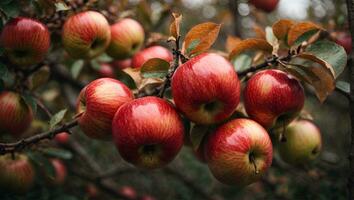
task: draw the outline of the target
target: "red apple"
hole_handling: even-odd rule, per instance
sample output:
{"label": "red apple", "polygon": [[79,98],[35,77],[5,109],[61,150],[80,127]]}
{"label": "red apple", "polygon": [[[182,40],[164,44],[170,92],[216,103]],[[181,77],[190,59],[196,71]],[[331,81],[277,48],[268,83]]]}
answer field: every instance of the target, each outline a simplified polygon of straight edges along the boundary
{"label": "red apple", "polygon": [[286,162],[290,164],[297,165],[305,164],[315,159],[320,153],[322,144],[320,130],[311,121],[305,120],[296,120],[291,123],[285,130],[284,135],[285,139],[280,140],[278,147],[279,149],[279,153],[282,159]]}
{"label": "red apple", "polygon": [[121,82],[117,80],[109,78],[101,78],[92,82],[85,87],[80,93],[79,97],[77,101],[77,113],[83,113],[80,117],[78,122],[80,127],[85,134],[90,137],[96,139],[107,140],[111,138],[112,132],[112,120],[117,110],[125,103],[133,100],[134,97],[133,94],[128,87]]}
{"label": "red apple", "polygon": [[54,137],[54,139],[55,141],[60,144],[67,144],[69,140],[69,134],[67,132],[63,132],[58,134]]}
{"label": "red apple", "polygon": [[111,26],[111,41],[106,53],[110,56],[116,59],[125,59],[130,57],[134,55],[141,47],[144,41],[144,30],[140,23],[134,20],[135,19],[126,18],[120,20]]}
{"label": "red apple", "polygon": [[121,156],[128,162],[139,167],[144,168],[152,169],[161,167],[173,160],[180,150],[183,144],[184,128],[180,117],[171,104],[160,98],[154,97],[144,97],[124,104],[117,112],[114,117],[112,126],[114,142],[116,145]]}
{"label": "red apple", "polygon": [[205,154],[209,168],[216,179],[223,183],[233,185],[244,186],[252,183],[260,179],[270,166],[272,162],[272,143],[266,130],[260,125],[254,121],[249,119],[237,119],[230,121],[218,128],[208,139],[205,149]]}
{"label": "red apple", "polygon": [[14,136],[19,136],[25,132],[29,128],[31,123],[33,119],[33,115],[31,107],[29,106],[19,94],[12,92],[8,91],[4,91],[0,93],[0,130],[3,133],[9,133]]}
{"label": "red apple", "polygon": [[165,47],[159,46],[151,46],[135,54],[132,59],[131,67],[134,68],[141,68],[145,62],[153,58],[159,58],[167,61],[168,62],[172,61],[173,57],[171,52],[167,49]]}
{"label": "red apple", "polygon": [[89,200],[90,199],[96,199],[99,195],[99,191],[95,185],[93,184],[88,184],[86,187],[86,192]]}
{"label": "red apple", "polygon": [[95,57],[105,51],[109,44],[111,38],[110,27],[107,20],[103,15],[95,11],[86,11],[74,15],[68,18],[63,27],[62,37],[62,41],[65,49],[69,55],[75,58],[82,58],[87,59]]}
{"label": "red apple", "polygon": [[347,53],[348,54],[350,54],[352,50],[352,39],[350,34],[345,32],[338,32],[336,36],[335,42],[339,45],[343,46],[343,47]]}
{"label": "red apple", "polygon": [[107,63],[102,63],[100,66],[99,70],[98,71],[99,75],[102,77],[114,78],[115,76],[114,71],[111,65]]}
{"label": "red apple", "polygon": [[57,185],[60,185],[64,183],[67,176],[67,170],[65,165],[61,160],[57,159],[51,159],[51,162],[54,168],[55,172],[55,177],[52,177],[52,182]]}
{"label": "red apple", "polygon": [[40,22],[30,18],[18,17],[10,20],[3,28],[0,38],[0,44],[4,49],[6,55],[13,64],[21,66],[26,66],[35,64],[41,62],[44,58],[50,46],[50,35],[48,30],[46,26]]}
{"label": "red apple", "polygon": [[131,67],[131,59],[129,58],[130,59],[119,60],[115,60],[112,62],[111,63],[113,68],[123,70],[123,69]]}
{"label": "red apple", "polygon": [[155,198],[149,195],[143,195],[140,200],[157,200]]}
{"label": "red apple", "polygon": [[246,110],[248,115],[267,129],[283,127],[290,123],[299,113],[303,107],[305,98],[304,91],[299,81],[292,76],[280,70],[264,70],[257,73],[250,78],[244,91],[244,101]]}
{"label": "red apple", "polygon": [[177,108],[188,118],[192,121],[198,124],[211,124],[221,122],[232,115],[240,101],[240,83],[237,75],[231,63],[221,56],[213,53],[205,53],[192,58],[177,69],[172,78],[172,96]]}
{"label": "red apple", "polygon": [[264,11],[269,13],[270,12],[274,11],[276,8],[279,2],[279,0],[250,0],[249,2],[255,6],[256,8]]}
{"label": "red apple", "polygon": [[137,194],[135,190],[133,190],[135,189],[129,186],[123,186],[123,187],[119,189],[119,193],[123,196],[128,199],[133,199],[131,200],[137,199]]}
{"label": "red apple", "polygon": [[0,190],[4,192],[8,192],[20,194],[26,193],[32,186],[34,182],[35,178],[35,171],[27,156],[23,154],[16,154],[13,160],[12,155],[8,154],[0,157]]}

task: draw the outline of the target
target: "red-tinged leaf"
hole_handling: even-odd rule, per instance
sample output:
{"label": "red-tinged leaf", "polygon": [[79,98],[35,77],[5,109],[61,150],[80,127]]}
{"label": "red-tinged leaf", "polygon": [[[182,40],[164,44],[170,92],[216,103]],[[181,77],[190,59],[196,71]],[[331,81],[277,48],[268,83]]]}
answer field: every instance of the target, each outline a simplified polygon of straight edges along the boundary
{"label": "red-tinged leaf", "polygon": [[238,44],[241,40],[242,41],[239,37],[235,37],[235,36],[228,35],[227,38],[226,42],[225,47],[227,51],[227,52],[231,52],[237,45],[237,42]]}
{"label": "red-tinged leaf", "polygon": [[152,58],[144,63],[141,69],[141,73],[144,78],[161,78],[165,77],[168,72],[169,68],[170,68],[170,64],[166,61],[162,59],[158,58]]}
{"label": "red-tinged leaf", "polygon": [[230,60],[236,56],[248,50],[256,50],[272,53],[273,48],[272,47],[267,41],[263,39],[251,38],[252,39],[247,39],[242,41],[237,44],[236,48],[233,49],[229,55],[229,58]]}
{"label": "red-tinged leaf", "polygon": [[266,34],[263,28],[258,25],[254,25],[253,28],[254,33],[255,31],[255,38],[264,39],[266,38]]}
{"label": "red-tinged leaf", "polygon": [[318,25],[311,22],[302,22],[294,25],[289,29],[288,33],[287,42],[288,40],[288,45],[291,46],[296,42],[296,40],[306,33],[312,31],[314,31],[314,33],[313,34],[317,33],[315,31],[318,30],[323,30],[323,28]]}
{"label": "red-tinged leaf", "polygon": [[333,76],[334,77],[335,77],[335,73],[331,65],[325,61],[317,57],[316,56],[309,53],[303,52],[305,53],[302,53],[298,55],[297,56],[297,57],[310,60],[319,64],[330,71]]}
{"label": "red-tinged leaf", "polygon": [[286,37],[290,29],[295,23],[294,21],[286,19],[282,19],[273,24],[272,29],[275,36],[280,40],[284,40]]}
{"label": "red-tinged leaf", "polygon": [[183,45],[184,52],[189,56],[198,54],[208,50],[210,48],[217,38],[220,30],[221,25],[209,22],[205,23],[199,24],[193,27],[186,35]]}
{"label": "red-tinged leaf", "polygon": [[180,26],[182,19],[182,15],[178,13],[172,13],[173,19],[173,21],[170,26],[170,35],[174,37],[174,38],[178,38],[180,35]]}

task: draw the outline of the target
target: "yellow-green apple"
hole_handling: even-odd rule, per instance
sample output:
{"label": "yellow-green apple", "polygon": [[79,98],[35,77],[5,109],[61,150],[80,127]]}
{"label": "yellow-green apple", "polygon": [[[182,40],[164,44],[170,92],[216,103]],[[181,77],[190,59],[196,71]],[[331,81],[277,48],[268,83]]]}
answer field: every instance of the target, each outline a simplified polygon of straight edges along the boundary
{"label": "yellow-green apple", "polygon": [[347,54],[350,54],[352,50],[352,39],[350,34],[345,32],[338,32],[336,35],[335,42],[340,45],[346,50]]}
{"label": "yellow-green apple", "polygon": [[119,189],[119,193],[124,197],[128,199],[134,200],[137,199],[137,195],[138,197],[137,193],[134,188],[133,188],[129,186],[124,186]]}
{"label": "yellow-green apple", "polygon": [[56,185],[60,185],[64,183],[66,179],[67,175],[67,170],[65,165],[61,160],[57,159],[51,159],[50,161],[54,168],[55,172],[55,176],[50,178],[51,182],[52,183]]}
{"label": "yellow-green apple", "polygon": [[46,26],[40,22],[36,20],[29,18],[21,17],[17,17],[10,20],[4,27],[1,33],[0,40],[0,44],[4,49],[6,55],[13,64],[21,66],[26,66],[35,64],[41,62],[44,58],[50,46],[50,35],[48,30]]}
{"label": "yellow-green apple", "polygon": [[12,193],[22,194],[27,192],[32,186],[34,182],[35,178],[35,171],[27,156],[23,154],[16,154],[14,158],[9,154],[0,157],[0,190],[4,192],[5,191]]}
{"label": "yellow-green apple", "polygon": [[3,133],[9,133],[14,136],[17,137],[24,133],[30,126],[33,119],[33,113],[31,108],[25,101],[21,96],[21,95],[14,92],[8,91],[4,91],[0,93],[0,131]]}
{"label": "yellow-green apple", "polygon": [[106,51],[107,54],[113,58],[118,59],[125,59],[130,57],[134,55],[141,47],[144,41],[144,37],[145,37],[143,28],[140,23],[133,19],[125,18],[120,20],[111,26],[111,41]]}
{"label": "yellow-green apple", "polygon": [[267,129],[283,127],[290,123],[299,113],[303,107],[305,98],[303,87],[297,79],[283,71],[270,69],[272,70],[264,70],[257,73],[251,77],[246,86],[244,92],[244,102],[247,113],[251,118],[259,123]]}
{"label": "yellow-green apple", "polygon": [[278,146],[279,153],[282,159],[289,164],[298,165],[304,164],[315,159],[320,153],[322,144],[320,131],[315,124],[308,120],[295,120],[286,127],[284,134],[285,140],[280,140]]}
{"label": "yellow-green apple", "polygon": [[98,12],[94,11],[86,11],[74,15],[69,17],[66,21],[63,27],[62,40],[64,47],[68,54],[74,58],[78,58],[89,59],[97,56],[106,50],[109,44],[111,38],[110,27],[107,20],[103,15]]}
{"label": "yellow-green apple", "polygon": [[111,64],[113,68],[123,70],[123,69],[131,67],[131,62],[132,62],[130,58],[126,59],[120,60],[115,60],[111,62]]}
{"label": "yellow-green apple", "polygon": [[231,63],[221,56],[213,53],[205,53],[192,58],[177,69],[172,78],[172,94],[176,107],[190,120],[198,124],[211,124],[223,121],[230,116],[235,110],[240,100],[240,83],[237,75]]}
{"label": "yellow-green apple", "polygon": [[270,12],[274,11],[276,8],[279,2],[279,0],[250,0],[249,2],[255,6],[256,8],[264,11],[269,13]]}
{"label": "yellow-green apple", "polygon": [[101,78],[95,80],[90,83],[84,88],[80,92],[77,102],[77,113],[80,114],[78,122],[80,127],[85,134],[90,137],[96,139],[107,140],[111,138],[112,134],[112,120],[117,110],[125,103],[133,100],[134,97],[133,94],[129,88],[121,82],[117,80],[109,78]]}
{"label": "yellow-green apple", "polygon": [[161,167],[173,160],[180,150],[183,145],[184,138],[184,128],[180,117],[172,105],[163,99],[155,97],[144,97],[126,103],[117,111],[112,122],[113,138],[119,152],[123,159],[132,164],[138,167],[152,169]]}
{"label": "yellow-green apple", "polygon": [[55,141],[60,144],[67,144],[69,140],[69,134],[66,132],[62,132],[58,134],[54,137],[54,139]]}
{"label": "yellow-green apple", "polygon": [[98,70],[98,74],[102,77],[114,78],[115,76],[114,71],[112,67],[109,63],[102,63],[101,65],[100,63],[100,68]]}
{"label": "yellow-green apple", "polygon": [[266,130],[256,122],[249,119],[242,118],[238,119],[232,120],[221,126],[213,133],[208,137],[205,149],[205,154],[208,166],[215,178],[223,183],[232,185],[245,186],[254,182],[260,179],[270,166],[272,162],[272,143]]}
{"label": "yellow-green apple", "polygon": [[146,61],[153,58],[159,58],[167,61],[168,62],[172,61],[173,57],[171,52],[167,49],[165,47],[159,46],[152,46],[142,50],[134,55],[132,59],[131,67],[134,68],[141,68]]}

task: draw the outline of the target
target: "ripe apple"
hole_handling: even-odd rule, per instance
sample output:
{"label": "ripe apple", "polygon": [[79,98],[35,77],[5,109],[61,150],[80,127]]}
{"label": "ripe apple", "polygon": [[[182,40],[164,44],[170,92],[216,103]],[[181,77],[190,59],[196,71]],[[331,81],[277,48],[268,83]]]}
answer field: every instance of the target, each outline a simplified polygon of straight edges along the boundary
{"label": "ripe apple", "polygon": [[102,78],[94,80],[90,83],[84,88],[81,91],[77,101],[77,113],[82,114],[79,118],[78,122],[80,127],[85,134],[90,137],[96,139],[107,140],[111,138],[112,132],[112,120],[117,110],[125,103],[130,101],[134,98],[133,94],[129,88],[121,82],[117,80],[109,78]]}
{"label": "ripe apple", "polygon": [[278,147],[279,149],[279,153],[282,159],[289,164],[298,165],[304,164],[315,159],[320,153],[322,144],[320,130],[311,121],[305,120],[295,120],[286,127],[284,135],[286,139],[284,140],[280,140]]}
{"label": "ripe apple", "polygon": [[143,195],[140,200],[157,200],[155,198],[149,195]]}
{"label": "ripe apple", "polygon": [[144,30],[140,23],[133,19],[126,18],[120,20],[111,26],[111,41],[107,49],[106,53],[110,56],[116,59],[125,59],[130,57],[134,55],[141,47],[144,41]]}
{"label": "ripe apple", "polygon": [[223,121],[230,116],[235,110],[240,100],[240,83],[237,75],[231,63],[221,56],[213,53],[204,53],[195,57],[194,57],[179,67],[174,74],[172,78],[172,96],[177,108],[188,118],[192,121],[198,124],[211,124]]}
{"label": "ripe apple", "polygon": [[90,199],[96,199],[99,195],[99,191],[97,187],[93,184],[92,185],[91,183],[86,186],[86,192],[89,200]]}
{"label": "ripe apple", "polygon": [[9,133],[14,136],[17,137],[24,133],[30,126],[33,119],[33,113],[31,108],[24,100],[19,94],[12,92],[8,91],[4,91],[0,93],[0,131],[7,133]]}
{"label": "ripe apple", "polygon": [[54,168],[55,172],[55,176],[51,178],[51,182],[56,185],[60,185],[64,183],[67,176],[67,170],[65,165],[61,160],[57,159],[51,159],[51,162]]}
{"label": "ripe apple", "polygon": [[352,39],[350,34],[345,32],[338,32],[336,35],[336,37],[335,42],[339,45],[344,46],[342,47],[346,50],[347,54],[350,54],[352,50]]}
{"label": "ripe apple", "polygon": [[13,193],[22,194],[27,192],[32,186],[34,182],[35,176],[35,171],[27,156],[23,154],[15,154],[14,160],[10,154],[6,154],[8,155],[0,156],[0,187],[1,191],[5,191]]}
{"label": "ripe apple", "polygon": [[6,55],[13,64],[21,66],[26,66],[35,64],[41,62],[44,58],[50,46],[50,35],[48,30],[46,26],[40,22],[36,20],[29,18],[21,17],[17,17],[10,20],[3,28],[0,38],[0,44],[4,49]]}
{"label": "ripe apple", "polygon": [[245,186],[254,182],[260,179],[270,166],[272,162],[272,143],[266,130],[260,125],[254,121],[249,119],[243,119],[239,118],[228,122],[220,127],[212,134],[208,138],[205,150],[206,157],[208,166],[215,178],[223,183],[232,185]]}
{"label": "ripe apple", "polygon": [[276,8],[279,2],[279,0],[250,0],[249,2],[255,6],[256,8],[264,11],[269,13],[270,12],[274,11]]}
{"label": "ripe apple", "polygon": [[114,71],[111,65],[107,63],[103,63],[99,65],[101,66],[100,67],[98,71],[98,74],[102,77],[114,78],[115,76]]}
{"label": "ripe apple", "polygon": [[290,123],[299,113],[303,107],[305,98],[304,91],[299,81],[292,76],[282,71],[270,69],[272,70],[264,70],[257,73],[251,77],[246,86],[244,92],[244,101],[247,114],[254,120],[259,123],[267,129],[283,127]]}
{"label": "ripe apple", "polygon": [[173,160],[180,150],[183,144],[184,130],[183,124],[180,117],[171,104],[160,98],[154,97],[144,97],[129,102],[123,105],[116,113],[112,122],[113,138],[119,152],[123,159],[136,166],[143,168],[152,169],[161,167]]}
{"label": "ripe apple", "polygon": [[97,56],[106,50],[109,44],[111,38],[110,27],[105,17],[101,14],[95,11],[86,11],[74,15],[68,18],[63,27],[62,40],[64,47],[68,54],[74,58],[78,58],[89,59]]}
{"label": "ripe apple", "polygon": [[165,47],[159,46],[152,46],[142,50],[134,55],[132,59],[131,67],[134,68],[141,68],[146,61],[153,58],[159,58],[167,61],[168,62],[172,61],[173,57],[171,52],[167,49]]}
{"label": "ripe apple", "polygon": [[119,193],[123,196],[128,199],[133,199],[131,200],[137,199],[137,194],[134,188],[133,188],[129,186],[123,186],[123,187],[119,189]]}
{"label": "ripe apple", "polygon": [[111,64],[113,68],[123,70],[123,69],[131,67],[131,63],[132,61],[129,57],[128,59],[120,60],[115,60],[112,62],[111,63]]}
{"label": "ripe apple", "polygon": [[69,140],[69,134],[67,132],[63,132],[58,134],[54,137],[54,139],[55,141],[60,144],[67,144]]}

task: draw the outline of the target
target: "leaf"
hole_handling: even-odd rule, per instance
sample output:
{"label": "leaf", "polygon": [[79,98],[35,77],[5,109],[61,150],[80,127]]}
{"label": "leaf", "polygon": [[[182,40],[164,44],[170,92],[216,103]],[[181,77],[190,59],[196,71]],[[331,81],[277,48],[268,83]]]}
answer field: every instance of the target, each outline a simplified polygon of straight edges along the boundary
{"label": "leaf", "polygon": [[144,63],[141,69],[142,76],[145,78],[161,78],[165,77],[168,72],[169,68],[170,68],[170,64],[166,61],[162,59],[158,58],[152,58]]}
{"label": "leaf", "polygon": [[327,41],[319,41],[310,45],[305,51],[312,54],[321,59],[325,61],[331,65],[334,71],[335,78],[337,78],[344,70],[346,66],[347,62],[347,55],[343,47],[333,42]]}
{"label": "leaf", "polygon": [[[193,55],[201,53],[208,50],[216,40],[220,30],[221,25],[215,23],[208,22],[200,24],[199,24],[193,27],[186,35],[183,45],[183,49],[190,49],[187,54],[188,56]],[[192,45],[196,46],[194,48],[189,47]],[[197,43],[194,41],[198,41],[197,45],[194,44]]]}
{"label": "leaf", "polygon": [[50,73],[49,65],[48,67],[47,65],[40,68],[40,69],[35,72],[30,76],[31,84],[31,90],[34,90],[40,87],[41,86],[45,85],[49,79]]}
{"label": "leaf", "polygon": [[192,146],[193,149],[196,150],[198,149],[200,145],[203,140],[204,137],[208,134],[209,128],[208,126],[200,125],[195,124],[192,128],[189,137],[190,135],[190,139]]}
{"label": "leaf", "polygon": [[129,74],[122,70],[118,69],[116,70],[115,71],[115,75],[117,79],[121,81],[131,89],[135,89],[137,88],[136,84],[134,80]]}
{"label": "leaf", "polygon": [[178,38],[180,35],[180,26],[182,19],[182,15],[178,13],[172,13],[173,19],[173,20],[170,26],[170,35],[174,37],[174,38]]}
{"label": "leaf", "polygon": [[324,30],[320,26],[311,22],[302,22],[294,25],[289,29],[288,34],[288,45],[291,46],[294,44],[297,39],[305,33],[311,31],[316,30]]}
{"label": "leaf", "polygon": [[274,34],[277,38],[279,40],[285,40],[287,38],[288,32],[290,29],[295,23],[294,21],[286,19],[281,19],[272,25],[272,29]]}
{"label": "leaf", "polygon": [[61,159],[68,160],[72,158],[73,156],[71,152],[67,150],[63,149],[55,148],[45,148],[47,149],[43,149],[42,152],[46,155],[53,157],[59,158]]}
{"label": "leaf", "polygon": [[293,46],[298,46],[302,44],[303,42],[307,42],[310,43],[312,39],[312,43],[313,41],[313,39],[317,37],[318,35],[319,37],[320,31],[316,30],[311,30],[307,32],[302,35],[294,42]]}
{"label": "leaf", "polygon": [[67,109],[64,109],[58,112],[54,115],[51,118],[49,124],[51,129],[53,128],[63,120],[65,115],[67,111]]}
{"label": "leaf", "polygon": [[273,49],[271,45],[265,40],[264,39],[250,38],[252,39],[248,39],[240,41],[237,45],[232,51],[229,55],[229,58],[230,60],[236,56],[246,51],[251,50],[260,50],[266,52],[271,53]]}
{"label": "leaf", "polygon": [[255,31],[255,38],[264,39],[266,38],[266,34],[263,28],[258,25],[254,25],[253,28],[254,33]]}
{"label": "leaf", "polygon": [[31,107],[33,115],[35,115],[35,114],[37,111],[37,104],[36,100],[32,95],[25,93],[23,93],[22,96],[22,98],[27,105]]}
{"label": "leaf", "polygon": [[274,55],[278,55],[279,46],[279,42],[277,38],[275,36],[271,27],[266,27],[266,36],[265,36],[268,43],[272,45],[273,49],[272,54]]}
{"label": "leaf", "polygon": [[55,171],[54,167],[50,161],[42,154],[38,152],[28,152],[27,154],[29,157],[33,162],[39,169],[40,170],[44,169],[45,173],[50,177],[55,177]]}
{"label": "leaf", "polygon": [[74,79],[77,79],[84,65],[84,61],[82,60],[76,60],[71,66],[70,72]]}
{"label": "leaf", "polygon": [[113,59],[105,53],[102,53],[98,58],[97,56],[97,60],[100,62],[109,62],[113,61]]}
{"label": "leaf", "polygon": [[238,42],[242,41],[239,37],[235,37],[235,36],[228,35],[227,38],[226,42],[225,47],[227,51],[227,52],[231,52],[237,45]]}
{"label": "leaf", "polygon": [[340,89],[342,91],[348,94],[350,94],[350,84],[348,82],[342,81],[337,81],[336,83],[336,87]]}
{"label": "leaf", "polygon": [[252,56],[246,53],[238,55],[234,58],[232,63],[233,63],[234,68],[236,72],[245,70],[251,67],[252,65]]}
{"label": "leaf", "polygon": [[55,7],[57,12],[60,11],[65,11],[70,9],[70,8],[64,1],[60,1],[55,3]]}
{"label": "leaf", "polygon": [[335,73],[331,65],[325,61],[317,57],[316,56],[309,53],[303,52],[305,53],[302,53],[296,56],[297,57],[310,60],[319,64],[330,71],[333,76],[334,77],[335,77]]}
{"label": "leaf", "polygon": [[191,51],[195,49],[197,46],[198,44],[199,46],[200,40],[198,39],[194,40],[190,43],[190,44],[186,50],[186,54],[189,55]]}

